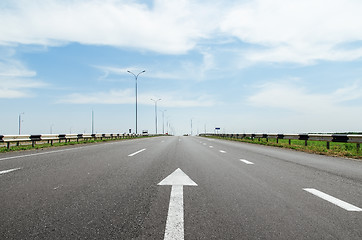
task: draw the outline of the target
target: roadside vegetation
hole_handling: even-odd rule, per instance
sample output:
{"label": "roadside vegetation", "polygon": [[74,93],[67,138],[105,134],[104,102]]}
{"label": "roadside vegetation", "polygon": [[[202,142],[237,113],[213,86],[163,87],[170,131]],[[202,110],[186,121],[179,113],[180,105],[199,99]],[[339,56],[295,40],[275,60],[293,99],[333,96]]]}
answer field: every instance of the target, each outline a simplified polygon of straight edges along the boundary
{"label": "roadside vegetation", "polygon": [[227,140],[244,142],[249,143],[283,148],[287,148],[311,153],[331,156],[351,158],[358,159],[362,159],[362,149],[357,149],[356,143],[346,143],[330,142],[330,146],[328,150],[326,146],[328,144],[324,141],[308,141],[307,147],[304,140],[291,140],[291,144],[289,144],[289,140],[285,139],[279,139],[277,143],[277,139],[255,138],[254,139],[248,138],[239,139],[231,138],[227,138],[212,136],[207,137]]}
{"label": "roadside vegetation", "polygon": [[[130,139],[136,139],[134,138],[126,138],[118,139],[112,138],[114,139],[100,139],[94,140],[94,139],[78,141],[62,142],[54,142],[52,146],[52,144],[47,142],[48,141],[39,142],[33,147],[31,143],[32,142],[26,142],[20,143],[20,145],[19,146],[13,145],[12,144],[10,149],[7,148],[5,144],[2,146],[0,146],[0,153],[7,152],[21,151],[28,150],[40,149],[54,147],[67,146],[71,145],[86,144],[98,143],[112,141],[122,141]],[[151,137],[153,136],[140,136],[142,137],[137,137],[140,138]]]}

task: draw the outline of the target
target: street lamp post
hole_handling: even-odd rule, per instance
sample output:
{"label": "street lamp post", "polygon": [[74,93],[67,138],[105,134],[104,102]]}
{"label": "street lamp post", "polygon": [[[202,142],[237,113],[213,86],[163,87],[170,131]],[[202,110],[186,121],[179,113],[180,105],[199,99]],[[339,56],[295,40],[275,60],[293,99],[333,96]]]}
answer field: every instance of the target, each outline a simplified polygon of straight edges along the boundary
{"label": "street lamp post", "polygon": [[162,99],[156,99],[158,100],[150,99],[155,102],[155,124],[156,136],[157,134],[157,102],[161,100]]}
{"label": "street lamp post", "polygon": [[164,112],[168,110],[159,110],[162,112],[163,124],[163,128],[162,132],[164,135]]}
{"label": "street lamp post", "polygon": [[139,75],[145,72],[145,70],[142,71],[137,74],[137,75],[131,72],[132,71],[126,71],[131,74],[135,77],[135,87],[136,103],[136,115],[135,113],[136,117],[135,115],[136,121],[135,119],[136,125],[136,135],[137,133],[137,80]]}
{"label": "street lamp post", "polygon": [[25,113],[23,112],[21,113],[20,113],[18,118],[19,122],[19,131],[18,129],[19,135],[21,135],[21,121],[22,123],[21,119],[21,115]]}
{"label": "street lamp post", "polygon": [[192,120],[194,119],[191,119],[191,137],[193,133],[193,127]]}
{"label": "street lamp post", "polygon": [[93,136],[94,132],[94,111],[92,108],[92,113],[91,128],[91,133]]}

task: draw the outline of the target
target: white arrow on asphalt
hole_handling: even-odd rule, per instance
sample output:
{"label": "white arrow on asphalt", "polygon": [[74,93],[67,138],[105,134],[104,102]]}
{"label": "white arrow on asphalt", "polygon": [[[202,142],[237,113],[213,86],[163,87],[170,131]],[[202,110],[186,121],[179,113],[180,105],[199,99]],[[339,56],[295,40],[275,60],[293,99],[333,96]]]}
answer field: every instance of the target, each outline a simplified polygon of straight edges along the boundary
{"label": "white arrow on asphalt", "polygon": [[184,220],[183,197],[183,186],[197,186],[197,184],[179,168],[159,183],[157,185],[171,185],[172,187],[171,191],[169,207],[164,238],[164,240],[184,240]]}

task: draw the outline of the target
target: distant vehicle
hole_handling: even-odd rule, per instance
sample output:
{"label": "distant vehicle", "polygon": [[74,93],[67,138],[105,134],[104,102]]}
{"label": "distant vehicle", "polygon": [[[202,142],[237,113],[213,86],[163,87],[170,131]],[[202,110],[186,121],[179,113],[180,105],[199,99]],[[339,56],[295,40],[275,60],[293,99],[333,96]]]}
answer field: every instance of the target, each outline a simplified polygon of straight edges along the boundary
{"label": "distant vehicle", "polygon": [[142,133],[143,136],[148,136],[148,130],[143,130]]}
{"label": "distant vehicle", "polygon": [[185,134],[182,136],[189,136],[189,134]]}

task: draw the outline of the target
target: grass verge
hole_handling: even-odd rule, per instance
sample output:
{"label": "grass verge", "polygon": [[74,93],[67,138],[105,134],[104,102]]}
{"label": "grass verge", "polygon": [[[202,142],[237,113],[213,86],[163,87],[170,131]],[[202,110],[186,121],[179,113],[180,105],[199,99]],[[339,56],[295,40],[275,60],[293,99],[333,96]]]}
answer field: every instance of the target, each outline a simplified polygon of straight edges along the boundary
{"label": "grass verge", "polygon": [[227,140],[243,142],[262,145],[292,149],[305,152],[311,153],[331,156],[351,158],[358,159],[362,160],[362,149],[357,150],[356,143],[342,143],[330,142],[330,149],[326,148],[327,143],[324,141],[308,141],[308,146],[305,146],[305,141],[301,140],[291,140],[291,144],[289,144],[289,140],[285,139],[279,139],[277,144],[277,139],[267,139],[269,140],[263,138],[259,139],[243,138],[244,139],[227,138],[211,136],[207,137],[213,138]]}
{"label": "grass verge", "polygon": [[[0,153],[7,152],[21,151],[28,150],[40,149],[54,147],[66,146],[70,145],[87,144],[104,142],[113,141],[119,141],[131,139],[136,139],[134,138],[124,138],[120,139],[105,139],[99,140],[101,139],[93,140],[95,139],[79,141],[64,142],[58,143],[60,142],[54,142],[52,146],[50,143],[39,143],[32,147],[31,142],[29,145],[29,143],[25,145],[13,146],[9,149],[6,146],[0,147]],[[150,136],[143,136],[141,137],[137,137],[139,138],[152,137]]]}

